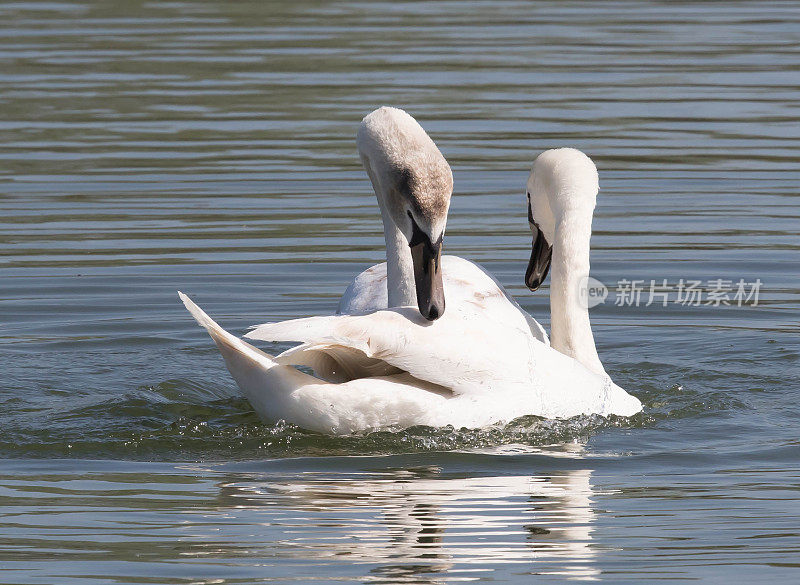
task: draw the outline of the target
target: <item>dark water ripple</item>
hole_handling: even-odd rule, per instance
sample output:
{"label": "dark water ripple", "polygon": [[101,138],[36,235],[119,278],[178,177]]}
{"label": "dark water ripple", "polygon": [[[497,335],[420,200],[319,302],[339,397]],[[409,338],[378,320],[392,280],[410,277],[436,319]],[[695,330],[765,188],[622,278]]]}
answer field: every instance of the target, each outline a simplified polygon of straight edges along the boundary
{"label": "dark water ripple", "polygon": [[[708,582],[797,582],[800,541],[800,441],[798,230],[800,13],[793,2],[189,2],[12,2],[0,6],[0,582],[5,583],[395,583],[702,580]],[[530,312],[547,324],[547,291],[532,296],[521,284],[529,241],[524,210],[524,183],[532,158],[542,149],[571,144],[597,161],[602,180],[593,234],[592,273],[611,288],[610,298],[591,313],[601,358],[617,382],[644,400],[645,412],[629,419],[588,417],[553,422],[530,417],[484,430],[422,428],[334,439],[258,420],[237,392],[210,341],[176,302],[175,289],[187,291],[234,333],[266,320],[330,313],[353,274],[381,258],[382,240],[374,198],[355,154],[354,133],[359,118],[382,103],[405,107],[424,124],[453,166],[456,184],[446,247],[489,268]],[[758,306],[619,306],[613,302],[621,279],[676,283],[681,279],[763,281]]]}
{"label": "dark water ripple", "polygon": [[[750,405],[724,392],[691,392],[678,385],[668,389],[642,389],[638,394],[647,406],[647,410],[632,417],[579,416],[563,420],[549,420],[531,416],[486,429],[468,429],[417,427],[400,432],[375,432],[357,436],[333,438],[309,432],[281,421],[273,426],[261,422],[244,398],[224,395],[231,389],[188,380],[170,380],[153,387],[141,388],[121,396],[85,395],[76,408],[74,395],[54,391],[35,403],[16,398],[4,402],[6,424],[0,435],[0,447],[5,454],[17,457],[78,457],[100,459],[113,455],[121,458],[169,460],[248,460],[267,457],[371,455],[488,448],[506,446],[538,448],[572,442],[584,443],[592,436],[607,429],[626,429],[649,428],[661,423],[689,418],[717,417],[723,412],[749,409]],[[36,421],[48,412],[52,425],[48,428],[36,428]]]}

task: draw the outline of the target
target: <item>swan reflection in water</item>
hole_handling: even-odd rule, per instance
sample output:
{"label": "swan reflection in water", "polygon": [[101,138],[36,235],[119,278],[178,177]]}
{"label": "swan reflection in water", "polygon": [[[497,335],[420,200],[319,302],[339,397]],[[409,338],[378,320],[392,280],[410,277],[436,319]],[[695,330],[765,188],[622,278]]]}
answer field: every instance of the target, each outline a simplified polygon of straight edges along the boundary
{"label": "swan reflection in water", "polygon": [[348,562],[369,566],[369,582],[402,583],[439,583],[456,578],[471,580],[498,570],[522,574],[549,574],[571,579],[593,579],[600,573],[594,566],[595,550],[590,546],[594,514],[589,470],[560,471],[545,475],[483,475],[467,472],[444,472],[435,465],[401,469],[383,469],[372,472],[314,472],[271,478],[241,477],[221,485],[220,505],[234,515],[245,514],[254,522],[253,514],[263,514],[261,521],[269,533],[257,537],[274,558],[314,561],[317,576],[320,563]]}

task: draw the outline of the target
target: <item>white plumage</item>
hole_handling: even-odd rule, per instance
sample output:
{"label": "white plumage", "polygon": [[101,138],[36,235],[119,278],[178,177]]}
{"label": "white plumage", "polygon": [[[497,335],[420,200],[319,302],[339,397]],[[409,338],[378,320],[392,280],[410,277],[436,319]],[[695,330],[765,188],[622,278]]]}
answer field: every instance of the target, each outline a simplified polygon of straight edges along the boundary
{"label": "white plumage", "polygon": [[[267,421],[285,420],[311,430],[332,434],[346,434],[376,430],[396,430],[416,425],[468,427],[476,428],[530,414],[553,418],[589,413],[629,415],[641,410],[639,402],[606,379],[592,373],[575,361],[532,338],[529,332],[487,325],[477,331],[468,313],[450,309],[441,319],[429,323],[411,308],[385,310],[366,315],[318,317],[261,325],[245,337],[275,341],[299,341],[305,343],[305,351],[290,350],[274,358],[223,330],[186,296],[181,294],[184,304],[215,341],[234,379],[255,410]],[[350,348],[359,359],[368,358],[399,368],[402,373],[360,378],[336,383],[303,373],[288,364],[304,364],[303,355],[309,352],[331,356],[339,348]]]}
{"label": "white plumage", "polygon": [[[520,328],[528,327],[535,338],[544,343],[549,345],[548,337],[543,327],[521,307],[493,277],[481,267],[468,260],[455,256],[447,255],[442,257],[443,284],[448,308],[464,304],[471,305],[475,310],[489,316],[495,323]],[[353,314],[366,313],[389,308],[387,288],[387,263],[382,263],[373,266],[359,274],[348,287],[341,299],[337,310],[337,314]]]}
{"label": "white plumage", "polygon": [[[395,430],[417,425],[479,427],[528,415],[563,417],[592,413],[630,415],[642,409],[639,401],[611,382],[597,359],[586,310],[566,299],[558,299],[559,313],[551,315],[559,333],[559,347],[551,347],[542,328],[480,266],[451,255],[441,259],[446,310],[434,321],[422,317],[414,299],[415,267],[408,249],[415,229],[432,242],[443,234],[452,183],[440,153],[412,118],[399,110],[383,108],[366,117],[359,135],[359,149],[381,205],[387,244],[387,262],[364,271],[353,281],[340,302],[339,315],[307,318],[260,325],[245,336],[251,339],[301,343],[274,358],[222,329],[185,295],[178,293],[188,310],[213,338],[238,386],[264,420],[283,420],[322,433],[345,434],[383,429]],[[542,218],[543,232],[554,245],[553,275],[559,290],[576,279],[576,270],[588,270],[588,242],[597,184],[585,179],[596,169],[586,156],[579,160],[571,149],[563,149],[560,155],[549,151],[536,161],[529,186],[539,190],[529,198],[539,214],[559,214],[554,218]],[[399,175],[414,173],[414,181],[404,180],[402,189],[392,182]],[[310,366],[316,375],[302,373],[293,366]],[[566,228],[587,232],[564,234]],[[403,148],[414,153],[405,161]],[[542,198],[549,199],[546,211],[542,206]]]}

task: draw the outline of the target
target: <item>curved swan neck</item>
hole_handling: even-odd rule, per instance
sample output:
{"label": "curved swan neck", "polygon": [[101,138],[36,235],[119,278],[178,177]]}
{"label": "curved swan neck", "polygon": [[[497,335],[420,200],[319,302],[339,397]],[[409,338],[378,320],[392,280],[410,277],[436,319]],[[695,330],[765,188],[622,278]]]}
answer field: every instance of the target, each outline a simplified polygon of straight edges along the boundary
{"label": "curved swan neck", "polygon": [[606,375],[597,353],[590,322],[588,308],[579,300],[579,289],[581,278],[589,275],[589,265],[591,226],[591,216],[568,212],[556,223],[552,257],[550,301],[551,305],[551,345],[560,352],[574,358],[590,370],[602,375]]}
{"label": "curved swan neck", "polygon": [[417,306],[417,302],[412,258],[410,249],[407,240],[385,209],[381,200],[381,211],[383,222],[386,247],[388,307],[411,306]]}

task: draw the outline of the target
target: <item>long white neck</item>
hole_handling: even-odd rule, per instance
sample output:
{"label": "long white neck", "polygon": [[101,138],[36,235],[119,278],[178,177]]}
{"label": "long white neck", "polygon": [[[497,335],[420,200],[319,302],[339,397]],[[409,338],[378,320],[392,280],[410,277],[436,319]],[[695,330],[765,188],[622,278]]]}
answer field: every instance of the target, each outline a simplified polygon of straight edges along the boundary
{"label": "long white neck", "polygon": [[597,353],[590,324],[588,308],[579,299],[579,287],[581,278],[589,275],[589,265],[591,226],[591,217],[568,212],[555,226],[555,240],[552,247],[551,280],[550,300],[551,308],[551,345],[560,352],[572,357],[592,371],[602,375],[606,375]]}
{"label": "long white neck", "polygon": [[386,247],[387,273],[388,307],[409,306],[417,306],[413,266],[410,248],[407,240],[381,204],[381,211],[383,222]]}

